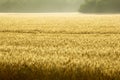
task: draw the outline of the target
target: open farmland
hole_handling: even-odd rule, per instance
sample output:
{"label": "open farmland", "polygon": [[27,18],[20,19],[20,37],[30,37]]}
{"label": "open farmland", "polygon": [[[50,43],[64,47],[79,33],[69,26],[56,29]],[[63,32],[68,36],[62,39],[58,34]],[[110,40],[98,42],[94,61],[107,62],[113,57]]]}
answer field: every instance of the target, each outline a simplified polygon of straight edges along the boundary
{"label": "open farmland", "polygon": [[57,13],[51,14],[16,14],[12,13],[14,14],[0,14],[0,80],[120,80],[120,15],[93,15],[73,14],[66,14],[68,13],[61,14]]}

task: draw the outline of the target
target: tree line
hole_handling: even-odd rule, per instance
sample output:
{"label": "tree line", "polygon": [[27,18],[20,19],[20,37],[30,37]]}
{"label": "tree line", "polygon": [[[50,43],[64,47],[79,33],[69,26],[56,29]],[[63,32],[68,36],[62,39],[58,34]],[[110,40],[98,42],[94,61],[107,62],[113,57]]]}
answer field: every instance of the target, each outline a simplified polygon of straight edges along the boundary
{"label": "tree line", "polygon": [[120,12],[120,0],[85,0],[84,5],[83,3],[80,7],[80,12],[89,13],[116,13]]}
{"label": "tree line", "polygon": [[73,11],[77,11],[85,13],[116,13],[120,12],[120,0],[0,0],[0,12],[52,12],[50,11],[55,12],[60,11],[60,12],[64,11],[65,12]]}

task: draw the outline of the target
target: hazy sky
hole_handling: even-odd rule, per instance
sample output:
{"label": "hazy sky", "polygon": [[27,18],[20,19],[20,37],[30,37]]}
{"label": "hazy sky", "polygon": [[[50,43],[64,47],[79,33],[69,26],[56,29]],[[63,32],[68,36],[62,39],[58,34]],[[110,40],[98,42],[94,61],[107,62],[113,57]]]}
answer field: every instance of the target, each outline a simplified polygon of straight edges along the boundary
{"label": "hazy sky", "polygon": [[77,12],[79,10],[80,6],[81,3],[82,5],[83,1],[84,0],[0,0],[0,11],[3,12]]}

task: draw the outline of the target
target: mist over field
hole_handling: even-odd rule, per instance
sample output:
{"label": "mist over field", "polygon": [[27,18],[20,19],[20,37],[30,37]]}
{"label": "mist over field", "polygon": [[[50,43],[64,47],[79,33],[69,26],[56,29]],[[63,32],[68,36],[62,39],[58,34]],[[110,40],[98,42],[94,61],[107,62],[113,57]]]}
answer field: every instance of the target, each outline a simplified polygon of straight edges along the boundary
{"label": "mist over field", "polygon": [[83,0],[1,0],[0,3],[0,12],[78,12],[80,5],[81,4],[83,3]]}
{"label": "mist over field", "polygon": [[49,13],[64,12],[75,12],[90,13],[119,13],[120,11],[120,0],[1,0],[0,3],[0,12],[4,13],[5,12],[9,12],[9,13],[14,12],[27,13],[25,12],[34,13]]}

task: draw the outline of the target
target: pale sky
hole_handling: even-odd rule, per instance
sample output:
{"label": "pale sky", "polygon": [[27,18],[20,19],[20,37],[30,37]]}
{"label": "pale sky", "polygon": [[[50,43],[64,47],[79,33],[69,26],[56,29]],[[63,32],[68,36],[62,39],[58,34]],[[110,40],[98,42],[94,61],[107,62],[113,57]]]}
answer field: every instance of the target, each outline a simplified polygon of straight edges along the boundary
{"label": "pale sky", "polygon": [[3,12],[16,12],[14,11],[21,12],[77,12],[79,10],[80,6],[81,3],[82,5],[83,1],[84,0],[0,0],[0,11]]}

